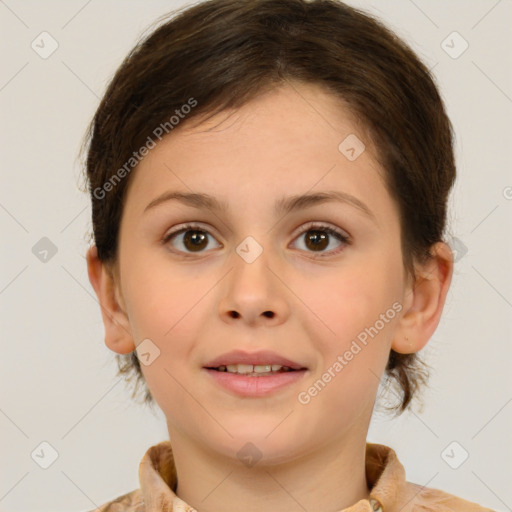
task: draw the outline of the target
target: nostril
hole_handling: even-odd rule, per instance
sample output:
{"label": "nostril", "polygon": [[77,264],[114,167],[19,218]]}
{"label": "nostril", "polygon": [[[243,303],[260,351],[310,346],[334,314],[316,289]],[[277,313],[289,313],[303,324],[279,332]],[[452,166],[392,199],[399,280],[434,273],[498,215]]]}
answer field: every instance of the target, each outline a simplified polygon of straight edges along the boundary
{"label": "nostril", "polygon": [[[274,318],[275,314],[274,312],[270,311],[266,311],[262,314],[265,316],[269,318]],[[240,314],[236,311],[232,311],[229,313],[232,318],[239,318],[240,316]]]}

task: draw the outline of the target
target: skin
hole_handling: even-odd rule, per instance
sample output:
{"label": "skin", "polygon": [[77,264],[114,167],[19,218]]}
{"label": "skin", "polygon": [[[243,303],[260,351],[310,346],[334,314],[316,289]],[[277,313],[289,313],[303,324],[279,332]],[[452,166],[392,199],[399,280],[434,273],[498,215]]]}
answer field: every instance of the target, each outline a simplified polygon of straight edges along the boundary
{"label": "skin", "polygon": [[[144,158],[130,179],[120,230],[118,258],[112,272],[98,260],[94,245],[87,254],[89,278],[101,304],[107,347],[124,355],[149,337],[161,352],[151,365],[141,367],[150,390],[166,417],[179,480],[177,495],[201,512],[260,511],[341,510],[369,496],[364,467],[366,436],[378,388],[391,348],[400,353],[413,353],[424,347],[437,327],[452,276],[452,253],[444,242],[432,247],[433,258],[417,268],[415,282],[403,267],[400,239],[401,233],[397,204],[384,185],[382,168],[363,128],[340,101],[314,85],[287,83],[232,112],[224,112],[205,123],[187,123],[172,132]],[[238,348],[248,351],[270,349],[309,368],[302,380],[265,398],[241,398],[219,388],[201,366],[222,353]],[[346,351],[365,327],[371,326],[398,301],[402,309],[307,405],[298,402],[298,394],[308,389]],[[275,217],[274,202],[283,196],[331,190],[349,193],[367,206],[371,216],[348,203],[327,202]],[[178,191],[206,193],[228,202],[228,212],[199,209],[170,200],[144,212],[145,207],[163,192]],[[349,234],[349,245],[331,236],[319,252],[306,238],[310,222],[321,223]],[[163,244],[164,235],[192,221],[209,234],[201,252],[194,252],[182,234]],[[351,133],[366,144],[366,150],[352,162],[337,147]],[[248,263],[234,250],[249,235],[264,249],[254,262]],[[246,467],[236,454],[248,442],[254,443],[262,457],[254,467]]]}

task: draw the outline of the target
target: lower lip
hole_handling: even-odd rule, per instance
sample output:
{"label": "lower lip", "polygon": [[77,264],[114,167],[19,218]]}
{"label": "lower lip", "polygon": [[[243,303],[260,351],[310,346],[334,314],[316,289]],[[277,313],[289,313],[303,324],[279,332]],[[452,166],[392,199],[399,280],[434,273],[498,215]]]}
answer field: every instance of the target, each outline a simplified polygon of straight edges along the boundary
{"label": "lower lip", "polygon": [[307,370],[301,370],[277,373],[269,376],[246,376],[227,372],[223,372],[209,369],[204,369],[220,386],[241,396],[248,397],[260,397],[269,395],[274,392],[299,381],[303,378]]}

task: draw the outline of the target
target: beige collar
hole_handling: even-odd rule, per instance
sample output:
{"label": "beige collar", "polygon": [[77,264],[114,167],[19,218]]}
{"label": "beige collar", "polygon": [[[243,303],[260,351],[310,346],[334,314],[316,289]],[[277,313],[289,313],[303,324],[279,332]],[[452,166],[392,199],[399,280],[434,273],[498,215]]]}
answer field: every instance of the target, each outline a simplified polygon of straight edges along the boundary
{"label": "beige collar", "polygon": [[[405,470],[392,449],[383,445],[367,443],[366,448],[366,474],[368,485],[370,489],[370,499],[361,500],[352,506],[339,512],[392,512],[404,496],[410,494],[406,492]],[[163,511],[182,512],[198,512],[176,496],[177,476],[170,441],[164,441],[148,449],[140,464],[139,475],[141,486],[141,497],[145,505],[145,512],[159,512]]]}

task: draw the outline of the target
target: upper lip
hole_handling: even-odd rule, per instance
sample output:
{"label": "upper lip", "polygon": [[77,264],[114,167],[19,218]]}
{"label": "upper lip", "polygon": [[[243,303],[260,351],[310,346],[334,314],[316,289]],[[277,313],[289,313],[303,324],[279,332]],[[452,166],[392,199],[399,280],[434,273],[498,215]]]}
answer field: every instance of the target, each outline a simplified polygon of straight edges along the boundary
{"label": "upper lip", "polygon": [[239,364],[256,365],[264,365],[268,364],[273,365],[287,366],[295,370],[305,369],[305,367],[298,363],[281,356],[271,351],[246,352],[239,350],[235,350],[224,354],[223,354],[210,361],[203,366],[206,368],[218,368],[219,366],[223,366]]}

